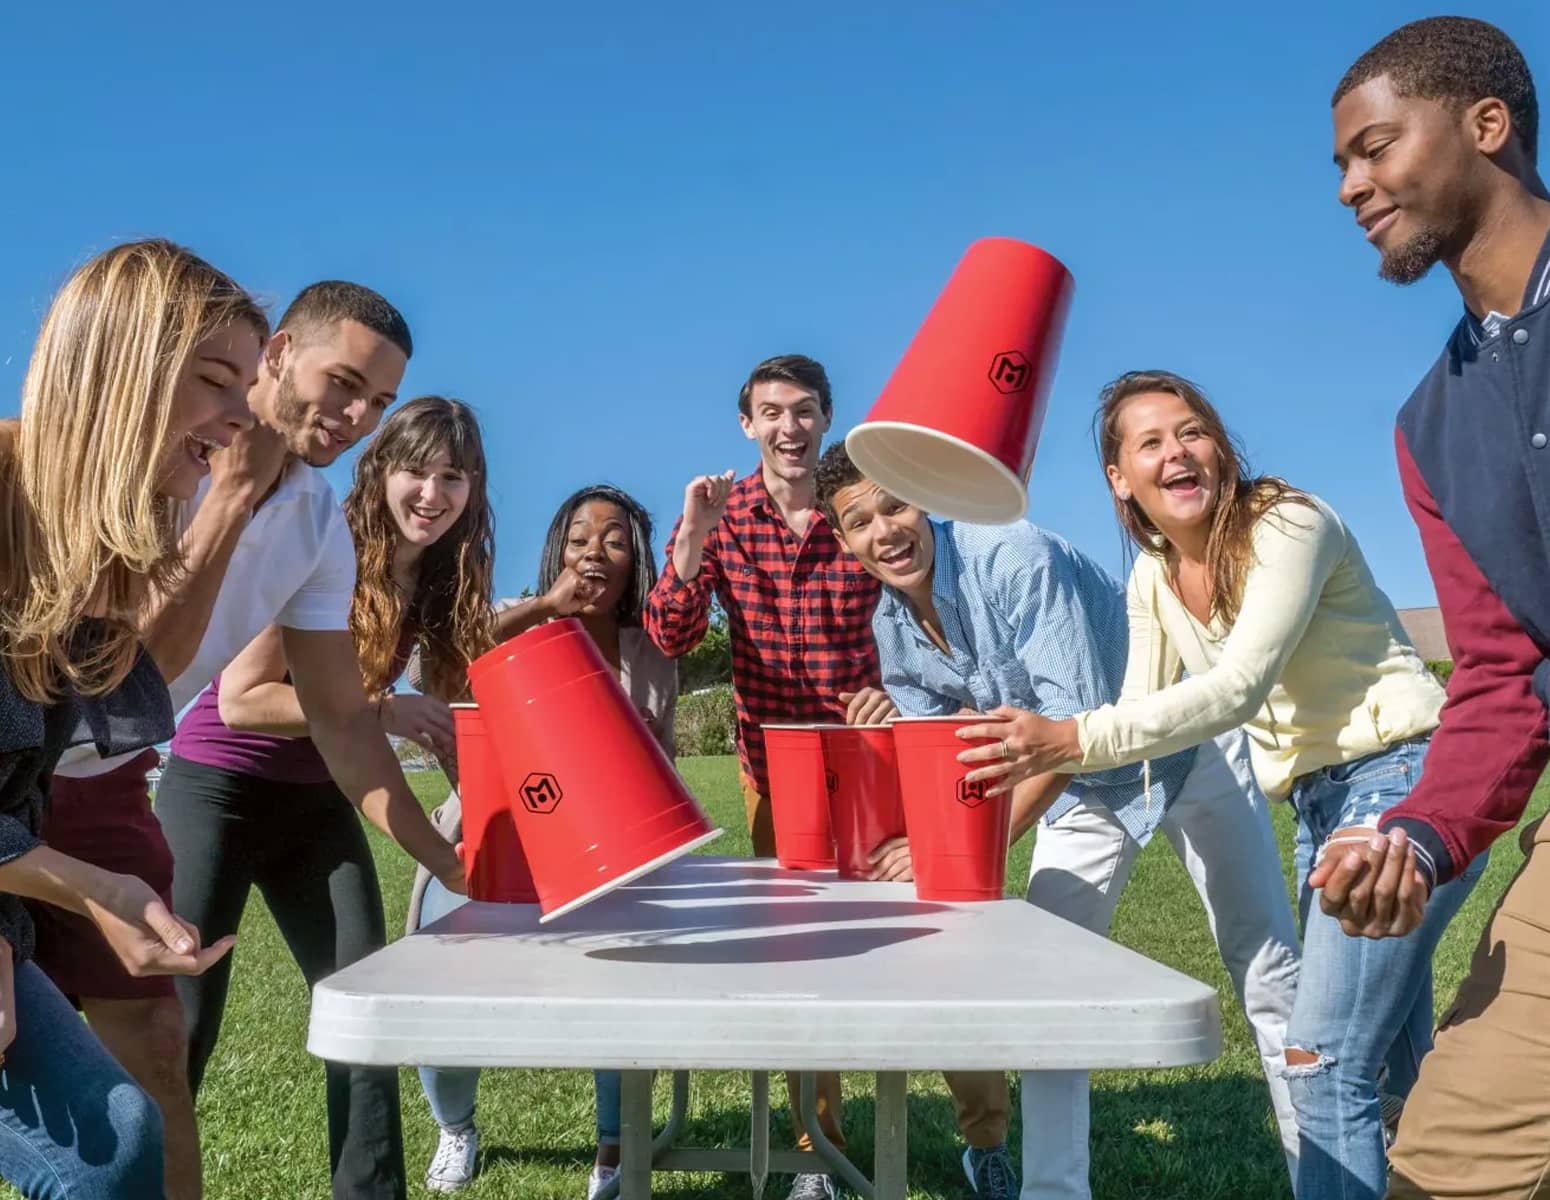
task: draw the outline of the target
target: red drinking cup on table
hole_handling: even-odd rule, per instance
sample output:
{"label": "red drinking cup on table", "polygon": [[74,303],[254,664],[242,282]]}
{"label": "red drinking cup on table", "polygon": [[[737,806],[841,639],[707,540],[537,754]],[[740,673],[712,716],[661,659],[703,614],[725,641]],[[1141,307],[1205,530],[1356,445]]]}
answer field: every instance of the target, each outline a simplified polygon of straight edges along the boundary
{"label": "red drinking cup on table", "polygon": [[846,879],[867,879],[871,874],[870,854],[885,840],[903,835],[907,831],[900,794],[892,727],[886,725],[824,726],[820,730],[829,788],[829,812],[839,876]]}
{"label": "red drinking cup on table", "polygon": [[867,476],[898,498],[941,516],[972,522],[1003,523],[1021,518],[1027,506],[1026,492],[1073,286],[1072,277],[1063,264],[1040,248],[1012,239],[991,237],[971,244],[865,419],[845,439],[851,458]]}
{"label": "red drinking cup on table", "polygon": [[462,816],[462,849],[468,896],[474,900],[513,903],[537,903],[538,895],[521,846],[498,759],[477,704],[453,704],[452,708],[457,748],[458,792]]}
{"label": "red drinking cup on table", "polygon": [[790,869],[833,869],[836,865],[833,835],[830,824],[828,788],[822,738],[818,725],[763,725],[777,861]]}
{"label": "red drinking cup on table", "polygon": [[469,666],[470,684],[488,724],[518,832],[537,891],[543,921],[551,920],[712,841],[721,831],[711,825],[581,624],[569,618],[533,629],[495,648]]}
{"label": "red drinking cup on table", "polygon": [[909,839],[918,899],[950,902],[1003,899],[1009,841],[1010,793],[988,797],[989,782],[968,783],[965,778],[972,768],[956,760],[959,753],[977,742],[964,742],[955,732],[961,727],[986,722],[986,716],[896,718],[892,724],[901,795]]}

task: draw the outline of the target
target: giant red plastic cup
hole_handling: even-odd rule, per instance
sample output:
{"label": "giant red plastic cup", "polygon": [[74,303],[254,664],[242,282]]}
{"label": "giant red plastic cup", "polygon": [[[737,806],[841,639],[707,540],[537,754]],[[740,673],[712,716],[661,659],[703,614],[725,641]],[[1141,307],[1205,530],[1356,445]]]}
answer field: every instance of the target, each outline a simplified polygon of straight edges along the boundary
{"label": "giant red plastic cup", "polygon": [[543,921],[551,920],[713,841],[722,832],[711,825],[581,624],[568,618],[527,632],[495,648],[469,666],[470,683],[492,736],[517,830],[537,892]]}
{"label": "giant red plastic cup", "polygon": [[452,708],[457,747],[458,791],[462,815],[462,841],[468,897],[475,900],[514,903],[533,903],[539,900],[516,829],[514,816],[508,804],[506,788],[492,741],[477,704],[453,704]]}
{"label": "giant red plastic cup", "polygon": [[888,725],[851,726],[835,725],[820,728],[829,792],[829,812],[839,876],[846,879],[867,879],[872,869],[870,854],[884,841],[905,834],[906,828],[899,787],[892,730]]}
{"label": "giant red plastic cup", "polygon": [[770,793],[769,797],[778,863],[790,869],[833,869],[836,865],[833,836],[830,825],[826,769],[820,728],[812,725],[763,725]]}
{"label": "giant red plastic cup", "polygon": [[1010,822],[1010,793],[987,797],[988,783],[968,783],[964,777],[972,768],[957,761],[956,755],[976,743],[957,738],[956,731],[965,725],[983,723],[987,718],[974,715],[933,718],[896,718],[892,724],[901,795],[910,842],[917,897],[923,900],[970,901],[1003,899]]}
{"label": "giant red plastic cup", "polygon": [[1009,238],[979,240],[970,246],[863,423],[851,431],[845,441],[852,460],[870,478],[897,497],[941,516],[972,522],[1003,523],[1021,518],[1027,507],[1027,488],[1073,286],[1072,276],[1062,263],[1038,247]]}

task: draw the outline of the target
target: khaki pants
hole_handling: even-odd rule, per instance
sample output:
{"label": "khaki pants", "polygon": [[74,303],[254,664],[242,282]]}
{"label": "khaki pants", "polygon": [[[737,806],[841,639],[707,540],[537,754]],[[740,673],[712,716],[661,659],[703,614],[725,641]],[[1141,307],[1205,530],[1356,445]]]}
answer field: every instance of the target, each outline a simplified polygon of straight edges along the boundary
{"label": "khaki pants", "polygon": [[1550,1196],[1550,958],[1550,824],[1542,820],[1525,830],[1520,840],[1527,857],[1497,906],[1475,951],[1471,969],[1442,1025],[1404,1110],[1396,1143],[1390,1151],[1391,1179],[1388,1196],[1397,1200],[1522,1200]]}
{"label": "khaki pants", "polygon": [[[1009,1125],[1011,1106],[1009,1083],[1004,1072],[944,1072],[944,1079],[953,1099],[959,1133],[970,1146],[990,1149],[1005,1142]],[[752,779],[740,771],[740,780],[755,857],[774,857],[775,848],[771,807],[767,796],[761,794]],[[841,1109],[841,1090],[839,1073],[820,1073],[818,1077],[818,1120],[821,1129],[838,1148],[846,1145],[839,1116]],[[789,1101],[799,1148],[810,1149],[810,1140],[802,1129],[797,1078],[791,1073],[787,1078]]]}

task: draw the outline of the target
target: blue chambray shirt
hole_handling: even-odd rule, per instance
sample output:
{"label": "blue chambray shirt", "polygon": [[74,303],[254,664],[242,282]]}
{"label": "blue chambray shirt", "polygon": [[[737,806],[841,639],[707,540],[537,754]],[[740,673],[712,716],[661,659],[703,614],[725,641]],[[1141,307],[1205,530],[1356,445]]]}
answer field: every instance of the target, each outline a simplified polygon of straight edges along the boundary
{"label": "blue chambray shirt", "polygon": [[[1118,699],[1128,654],[1128,620],[1123,589],[1106,571],[1063,539],[1026,522],[989,526],[931,519],[935,543],[933,599],[952,656],[944,655],[919,627],[903,594],[886,586],[872,621],[885,687],[903,716],[949,715],[967,706],[983,712],[1003,704],[1023,708],[1053,719],[1063,719]],[[1194,760],[1194,748],[1151,762],[1151,790],[1146,792],[1143,763],[1077,776],[1045,815],[1049,822],[1084,800],[1104,805],[1138,843],[1146,844],[1179,792]]]}

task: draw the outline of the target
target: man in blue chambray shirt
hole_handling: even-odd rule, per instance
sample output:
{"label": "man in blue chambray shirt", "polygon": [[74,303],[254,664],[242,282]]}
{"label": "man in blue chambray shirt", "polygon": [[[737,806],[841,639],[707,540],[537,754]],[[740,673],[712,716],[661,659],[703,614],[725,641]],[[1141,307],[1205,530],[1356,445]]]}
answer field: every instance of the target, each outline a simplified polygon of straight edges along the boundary
{"label": "man in blue chambray shirt", "polygon": [[[999,527],[940,521],[890,495],[862,474],[838,443],[824,455],[817,472],[818,503],[842,544],[885,586],[873,622],[885,687],[903,716],[920,716],[1017,706],[1059,719],[1118,699],[1127,660],[1128,624],[1123,588],[1100,566],[1058,537],[1023,521]],[[1188,751],[1142,765],[1074,777],[1052,773],[1029,780],[1013,791],[1013,840],[1045,818],[1036,839],[1027,894],[1030,903],[1104,935],[1140,849],[1160,827],[1194,881],[1258,1045],[1290,1167],[1296,1158],[1297,1130],[1285,1082],[1277,1073],[1297,981],[1298,941],[1264,797],[1254,780],[1243,735],[1236,731]],[[1087,1200],[1089,1191],[1086,1072],[1028,1072],[1022,1078],[1024,1200]],[[894,839],[874,851],[877,879],[911,878],[907,839]]]}

